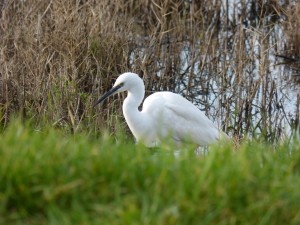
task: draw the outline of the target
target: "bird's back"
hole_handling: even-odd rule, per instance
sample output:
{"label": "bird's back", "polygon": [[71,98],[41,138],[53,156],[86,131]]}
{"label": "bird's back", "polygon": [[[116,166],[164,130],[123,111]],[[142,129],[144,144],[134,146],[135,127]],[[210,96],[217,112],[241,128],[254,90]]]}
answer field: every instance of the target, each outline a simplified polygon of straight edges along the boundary
{"label": "bird's back", "polygon": [[183,142],[188,140],[194,143],[202,146],[210,144],[218,139],[219,135],[219,131],[209,119],[194,105],[186,99],[179,95],[171,92],[156,92],[145,99],[142,112],[147,114],[152,117],[153,121],[155,127],[158,132],[157,137],[162,138],[170,134],[174,140],[178,142]]}

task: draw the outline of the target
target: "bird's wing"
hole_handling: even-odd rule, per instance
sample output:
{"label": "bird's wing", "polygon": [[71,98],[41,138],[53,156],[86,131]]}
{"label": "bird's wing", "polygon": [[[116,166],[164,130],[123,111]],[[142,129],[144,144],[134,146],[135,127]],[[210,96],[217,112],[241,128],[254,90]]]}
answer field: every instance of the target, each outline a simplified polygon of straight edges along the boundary
{"label": "bird's wing", "polygon": [[214,126],[213,122],[209,120],[203,112],[202,112],[195,106],[191,103],[187,101],[183,101],[178,104],[170,103],[165,104],[166,109],[170,112],[166,113],[171,116],[165,116],[171,120],[168,122],[177,137],[176,138],[182,139],[191,138],[195,142],[199,143],[201,145],[206,145],[218,139],[219,133],[218,129]]}
{"label": "bird's wing", "polygon": [[218,139],[219,133],[218,129],[214,125],[205,115],[203,112],[202,112],[194,105],[186,99],[181,96],[180,95],[168,92],[158,92],[153,94],[146,98],[144,103],[142,112],[152,117],[156,128],[159,132],[162,137],[171,132],[172,138],[177,141],[184,141],[189,138],[193,143],[197,143],[200,145],[207,145],[213,142]]}

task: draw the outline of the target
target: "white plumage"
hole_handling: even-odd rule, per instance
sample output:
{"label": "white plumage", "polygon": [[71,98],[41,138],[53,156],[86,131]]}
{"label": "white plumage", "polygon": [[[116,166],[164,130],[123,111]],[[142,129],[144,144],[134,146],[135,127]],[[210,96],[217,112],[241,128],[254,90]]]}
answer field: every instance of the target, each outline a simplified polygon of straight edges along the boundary
{"label": "white plumage", "polygon": [[145,87],[142,79],[136,74],[128,72],[120,75],[117,79],[112,89],[103,95],[95,104],[96,105],[100,103],[113,94],[125,91],[129,92],[123,104],[123,114],[130,129],[138,142],[143,142],[146,146],[151,147],[155,146],[162,142],[165,138],[170,137],[178,144],[185,142],[190,142],[198,146],[206,146],[216,141],[222,136],[227,137],[226,134],[218,130],[210,120],[199,109],[186,99],[179,95],[171,92],[156,92],[145,99],[142,110],[140,112],[138,108],[144,99]]}

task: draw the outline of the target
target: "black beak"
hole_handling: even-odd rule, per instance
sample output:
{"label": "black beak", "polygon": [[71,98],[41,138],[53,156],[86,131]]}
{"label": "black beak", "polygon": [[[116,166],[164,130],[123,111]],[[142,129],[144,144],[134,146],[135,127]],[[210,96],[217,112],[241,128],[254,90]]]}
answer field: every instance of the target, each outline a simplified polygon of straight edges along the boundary
{"label": "black beak", "polygon": [[96,101],[93,106],[94,107],[105,100],[106,99],[110,96],[112,95],[119,89],[124,85],[122,83],[114,87],[107,92]]}

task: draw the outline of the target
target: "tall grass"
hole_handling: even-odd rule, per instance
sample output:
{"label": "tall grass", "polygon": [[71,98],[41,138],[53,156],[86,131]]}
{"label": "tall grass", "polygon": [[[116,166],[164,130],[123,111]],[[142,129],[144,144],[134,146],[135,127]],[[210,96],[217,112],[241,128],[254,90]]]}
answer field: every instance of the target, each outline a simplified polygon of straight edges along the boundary
{"label": "tall grass", "polygon": [[288,41],[286,43],[287,46],[283,50],[279,52],[278,57],[283,59],[283,63],[287,65],[293,71],[292,75],[292,79],[296,82],[295,83],[299,85],[300,81],[300,49],[299,45],[300,41],[300,35],[299,31],[300,25],[300,20],[298,16],[300,12],[300,4],[291,4],[289,8],[287,10],[285,14],[286,14],[287,19],[284,24],[285,24],[285,36]]}
{"label": "tall grass", "polygon": [[300,199],[299,184],[300,160],[299,143],[279,146],[276,150],[267,145],[255,143],[244,143],[238,151],[233,151],[232,146],[219,144],[211,148],[207,155],[196,155],[192,149],[184,149],[176,157],[169,148],[152,150],[120,139],[117,143],[105,135],[97,140],[85,135],[65,135],[52,128],[45,128],[42,132],[16,122],[9,126],[0,138],[0,224],[147,224],[292,224],[300,224],[299,203]]}
{"label": "tall grass", "polygon": [[293,35],[299,20],[299,14],[290,12],[299,8],[299,2],[274,0],[258,1],[249,0],[245,1],[190,1],[176,0],[160,1],[108,0],[65,1],[59,0],[37,1],[31,0],[21,1],[5,0],[0,3],[1,18],[0,23],[0,101],[1,123],[7,127],[10,116],[17,112],[25,118],[33,118],[37,126],[44,120],[75,133],[82,130],[89,129],[96,133],[107,127],[114,132],[116,121],[122,121],[120,101],[113,98],[99,109],[95,110],[91,107],[94,99],[110,88],[113,82],[120,73],[130,70],[139,74],[145,79],[147,95],[160,90],[168,90],[182,94],[203,110],[224,130],[232,136],[243,138],[246,132],[252,137],[260,136],[272,142],[282,139],[299,127],[299,96],[294,98],[288,90],[290,75],[281,65],[276,65],[275,56],[297,47],[297,35]]}

